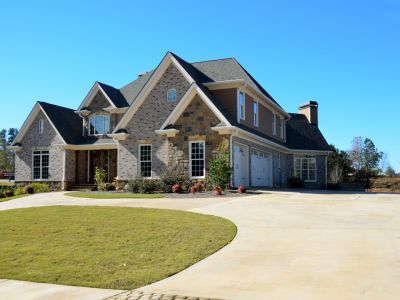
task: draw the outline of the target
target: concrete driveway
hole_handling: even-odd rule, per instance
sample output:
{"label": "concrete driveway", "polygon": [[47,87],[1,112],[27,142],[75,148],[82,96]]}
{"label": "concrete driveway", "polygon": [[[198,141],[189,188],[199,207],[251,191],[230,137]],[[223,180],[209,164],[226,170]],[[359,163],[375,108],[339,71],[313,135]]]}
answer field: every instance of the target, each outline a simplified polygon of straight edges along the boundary
{"label": "concrete driveway", "polygon": [[[219,200],[206,199],[102,200],[67,198],[61,194],[35,195],[37,202],[30,197],[0,203],[0,210],[39,205],[116,205],[158,207],[180,209],[221,216],[232,220],[238,227],[238,234],[232,243],[218,252],[187,269],[169,278],[139,289],[140,291],[166,294],[240,300],[259,299],[398,299],[400,294],[400,195],[363,194],[310,192],[306,193],[290,192],[268,192],[264,194],[248,197]],[[21,287],[19,298],[10,295],[9,299],[35,299],[23,297],[24,291]],[[0,285],[0,295],[4,295],[6,285],[3,281]]]}

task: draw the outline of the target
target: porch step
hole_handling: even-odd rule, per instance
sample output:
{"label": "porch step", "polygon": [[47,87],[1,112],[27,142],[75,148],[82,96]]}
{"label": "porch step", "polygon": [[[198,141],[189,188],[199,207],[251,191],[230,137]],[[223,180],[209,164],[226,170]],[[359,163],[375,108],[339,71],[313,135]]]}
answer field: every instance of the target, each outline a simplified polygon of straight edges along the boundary
{"label": "porch step", "polygon": [[72,191],[92,191],[96,190],[96,185],[92,184],[75,184],[69,189]]}

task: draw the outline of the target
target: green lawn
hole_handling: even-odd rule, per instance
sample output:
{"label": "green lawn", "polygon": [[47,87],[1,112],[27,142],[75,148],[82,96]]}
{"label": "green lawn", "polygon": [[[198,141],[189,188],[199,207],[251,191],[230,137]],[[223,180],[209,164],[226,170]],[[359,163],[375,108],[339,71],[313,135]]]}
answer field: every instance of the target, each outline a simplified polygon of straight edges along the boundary
{"label": "green lawn", "polygon": [[161,194],[146,194],[124,193],[102,193],[80,192],[68,192],[70,193],[65,193],[65,195],[75,197],[85,198],[102,199],[112,199],[131,198],[162,198],[165,196]]}
{"label": "green lawn", "polygon": [[0,211],[0,278],[81,286],[117,289],[133,289],[159,280],[172,275],[186,268],[213,253],[230,242],[236,234],[236,226],[226,219],[181,211],[139,208],[54,206],[50,207],[30,208]]}
{"label": "green lawn", "polygon": [[13,197],[0,198],[0,202],[2,202],[15,199],[27,196],[30,196],[27,194],[22,194],[24,195],[11,196]]}

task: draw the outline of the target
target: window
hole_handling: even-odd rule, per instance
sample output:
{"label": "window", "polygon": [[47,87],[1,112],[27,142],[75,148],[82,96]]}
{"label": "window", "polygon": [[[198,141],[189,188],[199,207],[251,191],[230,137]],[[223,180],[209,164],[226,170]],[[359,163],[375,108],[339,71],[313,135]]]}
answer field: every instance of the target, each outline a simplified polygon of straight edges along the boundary
{"label": "window", "polygon": [[177,93],[175,89],[169,89],[167,92],[167,101],[176,101],[177,99]]}
{"label": "window", "polygon": [[110,116],[108,115],[96,115],[89,118],[89,135],[101,135],[110,133]]}
{"label": "window", "polygon": [[283,139],[284,137],[284,119],[280,118],[280,138]]}
{"label": "window", "polygon": [[239,121],[241,120],[245,120],[245,94],[241,91],[239,91],[238,109]]}
{"label": "window", "polygon": [[204,178],[205,176],[205,143],[206,142],[203,141],[199,142],[191,142],[189,143],[190,167],[190,174],[191,178]]}
{"label": "window", "polygon": [[256,100],[253,104],[253,122],[254,126],[258,127],[258,103]]}
{"label": "window", "polygon": [[141,177],[148,178],[152,176],[152,145],[141,145],[139,146],[140,156],[140,173]]}
{"label": "window", "polygon": [[316,158],[313,156],[295,156],[294,159],[294,176],[300,178],[305,181],[311,182],[316,181]]}
{"label": "window", "polygon": [[44,130],[44,120],[42,119],[40,119],[38,125],[38,130],[39,134],[43,134]]}
{"label": "window", "polygon": [[33,151],[33,179],[38,180],[43,179],[41,180],[45,180],[49,178],[49,151],[47,150],[37,150]]}
{"label": "window", "polygon": [[273,135],[276,135],[276,128],[277,130],[276,125],[276,118],[277,120],[276,115],[277,114],[273,113],[272,118],[272,131]]}

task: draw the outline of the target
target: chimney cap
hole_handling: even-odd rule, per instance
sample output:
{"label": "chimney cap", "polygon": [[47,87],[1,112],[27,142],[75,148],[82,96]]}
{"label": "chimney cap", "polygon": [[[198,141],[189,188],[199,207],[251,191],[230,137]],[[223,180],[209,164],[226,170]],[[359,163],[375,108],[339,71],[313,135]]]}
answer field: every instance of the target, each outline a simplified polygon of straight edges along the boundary
{"label": "chimney cap", "polygon": [[299,109],[309,107],[318,107],[318,102],[316,101],[308,101],[304,103],[299,106]]}

